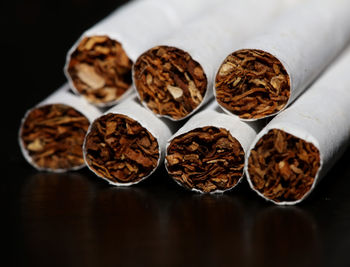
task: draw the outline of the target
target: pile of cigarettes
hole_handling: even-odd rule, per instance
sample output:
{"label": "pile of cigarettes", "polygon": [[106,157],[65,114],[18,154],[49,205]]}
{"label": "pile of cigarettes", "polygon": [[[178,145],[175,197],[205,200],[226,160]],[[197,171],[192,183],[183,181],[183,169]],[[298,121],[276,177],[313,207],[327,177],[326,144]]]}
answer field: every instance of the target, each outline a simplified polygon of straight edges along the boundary
{"label": "pile of cigarettes", "polygon": [[252,189],[263,198],[279,205],[294,205],[305,199],[347,148],[350,141],[350,18],[350,1],[346,0],[159,0],[134,0],[119,8],[99,23],[84,32],[68,53],[64,69],[68,82],[25,114],[19,130],[19,143],[25,159],[39,171],[62,172],[77,170],[86,166],[98,177],[115,186],[131,186],[151,176],[162,163],[175,182],[186,189],[201,193],[213,193],[231,190],[245,177]]}

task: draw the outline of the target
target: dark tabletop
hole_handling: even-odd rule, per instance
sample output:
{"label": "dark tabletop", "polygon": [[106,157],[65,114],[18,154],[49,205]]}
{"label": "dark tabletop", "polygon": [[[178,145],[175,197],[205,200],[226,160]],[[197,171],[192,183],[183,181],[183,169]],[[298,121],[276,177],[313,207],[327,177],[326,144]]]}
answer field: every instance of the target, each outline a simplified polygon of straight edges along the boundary
{"label": "dark tabletop", "polygon": [[35,171],[22,157],[17,141],[17,133],[20,121],[26,110],[40,101],[66,81],[62,71],[66,53],[83,31],[101,19],[123,2],[114,0],[91,0],[53,1],[29,0],[1,3],[1,66],[7,70],[1,74],[2,108],[2,157],[1,194],[2,219],[3,223],[1,240],[5,247],[2,251],[1,266],[350,266],[350,148],[316,188],[309,198],[299,205],[291,207],[278,207],[263,200],[251,191],[245,180],[229,193],[214,195],[200,195],[189,192],[181,188],[168,177],[163,166],[148,179],[138,185],[127,188],[116,188],[99,179],[86,169],[65,174],[52,174]]}

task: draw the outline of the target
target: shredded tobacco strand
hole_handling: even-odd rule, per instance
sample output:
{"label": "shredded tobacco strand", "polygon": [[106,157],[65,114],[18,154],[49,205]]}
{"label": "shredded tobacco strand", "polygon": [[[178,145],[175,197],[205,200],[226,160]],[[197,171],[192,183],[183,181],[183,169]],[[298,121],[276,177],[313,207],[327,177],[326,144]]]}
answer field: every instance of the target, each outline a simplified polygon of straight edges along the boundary
{"label": "shredded tobacco strand", "polygon": [[146,103],[149,108],[155,113],[161,115],[165,115],[177,120],[184,118],[196,108],[202,101],[206,91],[207,85],[207,78],[201,66],[195,61],[191,57],[188,53],[173,47],[163,46],[159,46],[149,50],[140,56],[136,62],[134,68],[134,77],[135,85],[142,101]]}
{"label": "shredded tobacco strand", "polygon": [[120,43],[105,36],[95,36],[91,37],[84,37],[74,52],[72,53],[68,68],[68,72],[71,77],[76,89],[90,102],[94,104],[108,104],[119,99],[128,89],[132,84],[131,73],[132,62],[128,57],[121,44]]}
{"label": "shredded tobacco strand", "polygon": [[312,144],[285,132],[277,129],[273,129],[263,136],[257,143],[252,151],[248,160],[248,170],[251,181],[255,189],[261,193],[267,198],[277,202],[288,201],[295,201],[301,199],[311,188],[320,165],[320,155],[318,149]]}
{"label": "shredded tobacco strand", "polygon": [[87,134],[84,148],[87,164],[99,175],[108,179],[113,182],[122,183],[135,183],[151,173],[157,166],[159,155],[159,150],[158,143],[154,136],[144,128],[136,121],[126,116],[119,114],[115,114],[109,113],[99,118],[92,124],[91,131]]}
{"label": "shredded tobacco strand", "polygon": [[260,50],[244,49],[235,52],[228,56],[220,67],[216,77],[216,97],[219,104],[241,118],[246,119],[258,119],[275,113],[281,110],[286,104],[290,96],[290,81],[289,76],[281,62],[269,53]]}
{"label": "shredded tobacco strand", "polygon": [[83,115],[72,107],[61,104],[52,104],[36,108],[29,112],[23,123],[20,134],[21,140],[24,147],[27,151],[33,162],[37,167],[41,168],[54,170],[63,169],[70,169],[84,165],[82,150],[83,141],[89,125],[88,119]]}
{"label": "shredded tobacco strand", "polygon": [[202,192],[207,193],[219,190],[226,190],[235,186],[243,174],[244,160],[244,151],[240,144],[226,129],[209,126],[208,127],[198,128],[174,138],[171,142],[167,150],[167,168],[170,175],[185,187],[189,189],[196,189]]}

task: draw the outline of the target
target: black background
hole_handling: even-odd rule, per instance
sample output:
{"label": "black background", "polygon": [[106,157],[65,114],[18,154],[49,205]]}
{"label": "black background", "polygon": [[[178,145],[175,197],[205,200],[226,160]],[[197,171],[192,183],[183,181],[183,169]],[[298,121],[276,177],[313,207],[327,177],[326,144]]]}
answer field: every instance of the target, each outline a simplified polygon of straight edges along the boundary
{"label": "black background", "polygon": [[232,191],[221,195],[200,195],[187,192],[171,181],[163,167],[141,184],[128,188],[114,188],[99,180],[87,170],[65,174],[38,173],[22,158],[17,141],[17,134],[20,121],[26,110],[43,99],[66,81],[62,71],[67,51],[83,31],[104,17],[125,1],[100,0],[48,1],[30,1],[1,2],[1,90],[2,94],[1,117],[1,147],[2,155],[1,196],[2,226],[0,239],[5,248],[1,250],[2,266],[231,266],[350,266],[350,182],[349,149],[306,201],[294,207],[277,207],[264,201],[251,191],[245,181]]}

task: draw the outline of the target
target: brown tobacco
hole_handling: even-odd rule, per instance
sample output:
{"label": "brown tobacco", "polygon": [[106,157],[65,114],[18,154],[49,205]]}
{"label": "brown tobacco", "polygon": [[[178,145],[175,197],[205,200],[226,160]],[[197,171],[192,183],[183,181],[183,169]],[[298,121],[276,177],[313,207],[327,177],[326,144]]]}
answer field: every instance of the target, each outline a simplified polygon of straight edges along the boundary
{"label": "brown tobacco", "polygon": [[110,113],[101,117],[94,122],[89,133],[87,135],[84,148],[87,163],[92,170],[98,175],[107,179],[114,183],[134,183],[139,181],[143,178],[151,173],[157,166],[159,155],[159,150],[158,143],[154,136],[150,133],[137,122],[129,117],[119,114],[114,114]]}
{"label": "brown tobacco", "polygon": [[173,47],[163,46],[159,46],[149,50],[139,57],[134,66],[134,77],[135,85],[141,99],[154,113],[169,116],[176,120],[184,118],[196,108],[202,101],[206,91],[207,85],[207,79],[202,68],[197,62],[192,59],[190,55],[182,50]]}
{"label": "brown tobacco", "polygon": [[243,174],[244,160],[244,152],[239,142],[225,129],[208,126],[209,127],[198,128],[174,138],[171,142],[167,150],[167,168],[170,174],[177,181],[187,188],[192,189],[196,189],[206,193],[218,190],[226,190],[235,186]]}
{"label": "brown tobacco", "polygon": [[132,62],[129,58],[119,42],[110,39],[106,36],[94,36],[92,37],[85,37],[80,43],[74,52],[72,53],[68,68],[68,72],[71,77],[74,84],[75,88],[93,104],[107,104],[119,99],[129,88],[131,85],[131,70]]}
{"label": "brown tobacco", "polygon": [[21,129],[20,136],[24,147],[28,152],[34,164],[40,168],[55,170],[62,169],[69,169],[84,165],[82,147],[85,135],[89,126],[89,122],[87,118],[73,108],[62,104],[52,104],[43,106],[36,108],[29,112],[25,119]]}
{"label": "brown tobacco", "polygon": [[246,49],[237,51],[228,56],[220,67],[216,79],[216,97],[218,102],[225,108],[235,114],[244,119],[258,119],[275,113],[281,110],[286,104],[290,96],[290,81],[289,76],[280,61],[269,53],[259,50]]}
{"label": "brown tobacco", "polygon": [[315,176],[320,166],[320,157],[318,149],[312,144],[285,132],[277,129],[273,129],[263,136],[257,143],[251,153],[248,162],[248,170],[251,181],[255,189],[261,193],[267,198],[277,202],[288,201],[295,201],[300,199],[310,190],[315,178]]}

